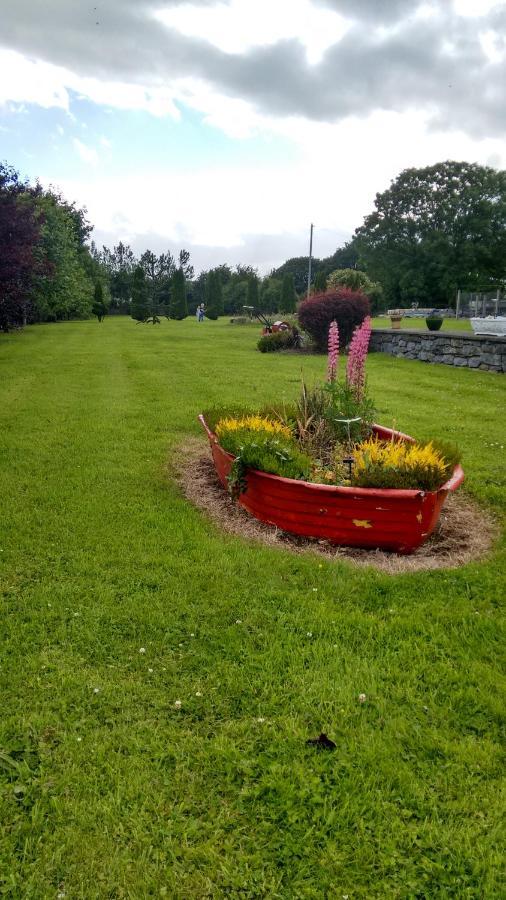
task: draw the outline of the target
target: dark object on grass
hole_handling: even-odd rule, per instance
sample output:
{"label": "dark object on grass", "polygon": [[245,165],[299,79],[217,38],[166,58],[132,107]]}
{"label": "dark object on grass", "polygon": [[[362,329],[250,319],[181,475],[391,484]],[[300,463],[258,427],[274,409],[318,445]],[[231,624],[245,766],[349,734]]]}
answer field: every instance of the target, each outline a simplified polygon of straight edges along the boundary
{"label": "dark object on grass", "polygon": [[443,318],[438,314],[434,312],[426,318],[426,324],[428,329],[432,331],[439,331],[443,323]]}
{"label": "dark object on grass", "polygon": [[337,746],[325,733],[321,733],[318,738],[310,739],[307,740],[306,743],[308,745],[314,746],[318,749],[335,750]]}

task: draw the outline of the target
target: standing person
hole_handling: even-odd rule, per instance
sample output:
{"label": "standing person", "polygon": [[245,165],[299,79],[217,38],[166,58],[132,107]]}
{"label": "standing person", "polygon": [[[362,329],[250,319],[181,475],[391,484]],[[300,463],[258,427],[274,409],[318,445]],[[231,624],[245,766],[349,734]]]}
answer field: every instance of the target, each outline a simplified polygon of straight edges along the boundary
{"label": "standing person", "polygon": [[199,304],[196,309],[196,316],[197,322],[200,322],[201,320],[201,304]]}
{"label": "standing person", "polygon": [[205,313],[205,308],[203,303],[202,303],[199,308],[199,322],[203,322],[204,321]]}

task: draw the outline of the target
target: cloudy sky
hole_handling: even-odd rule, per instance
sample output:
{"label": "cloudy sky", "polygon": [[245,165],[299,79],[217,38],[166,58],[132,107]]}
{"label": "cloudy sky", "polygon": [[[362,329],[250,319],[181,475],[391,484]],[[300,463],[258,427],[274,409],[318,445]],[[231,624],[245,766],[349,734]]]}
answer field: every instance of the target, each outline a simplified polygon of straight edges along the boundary
{"label": "cloudy sky", "polygon": [[326,256],[347,239],[373,206],[374,198],[403,168],[428,164],[450,158],[506,167],[506,2],[483,0],[297,0],[57,0],[0,0],[0,156],[26,175],[59,186],[68,198],[87,206],[98,244],[128,240],[137,251],[189,248],[197,270],[223,262],[255,264],[264,273],[287,258],[307,252],[309,224],[315,222],[314,254]]}

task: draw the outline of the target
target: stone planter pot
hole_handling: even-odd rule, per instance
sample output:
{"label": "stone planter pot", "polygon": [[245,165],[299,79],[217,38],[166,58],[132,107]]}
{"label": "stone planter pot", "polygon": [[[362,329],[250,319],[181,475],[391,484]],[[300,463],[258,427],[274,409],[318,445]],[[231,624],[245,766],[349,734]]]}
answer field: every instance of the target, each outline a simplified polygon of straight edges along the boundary
{"label": "stone planter pot", "polygon": [[401,324],[403,316],[401,315],[395,316],[397,315],[391,315],[390,317],[391,325],[393,329],[401,329]]}
{"label": "stone planter pot", "polygon": [[428,329],[432,331],[439,331],[441,328],[443,323],[443,319],[438,317],[433,318],[429,317],[425,320]]}
{"label": "stone planter pot", "polygon": [[[241,506],[256,518],[290,533],[326,540],[336,545],[389,550],[408,555],[423,544],[435,529],[448,493],[457,489],[464,479],[464,471],[457,465],[451,477],[438,491],[383,489],[332,486],[289,479],[250,469],[247,474],[247,489],[238,500]],[[227,480],[234,458],[221,447],[201,415],[199,420],[208,437],[217,474],[223,486],[227,488]],[[376,424],[374,431],[380,438],[413,441],[411,437]]]}

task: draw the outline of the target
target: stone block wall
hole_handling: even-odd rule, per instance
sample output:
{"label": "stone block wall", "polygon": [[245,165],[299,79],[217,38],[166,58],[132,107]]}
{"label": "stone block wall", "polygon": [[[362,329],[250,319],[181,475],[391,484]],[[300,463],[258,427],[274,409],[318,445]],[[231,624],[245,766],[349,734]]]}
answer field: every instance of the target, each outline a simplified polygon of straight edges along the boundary
{"label": "stone block wall", "polygon": [[374,329],[371,337],[370,350],[381,352],[396,356],[433,363],[438,363],[461,367],[506,373],[506,337],[500,337],[470,334],[459,332],[431,332],[404,328],[399,330],[395,329]]}

